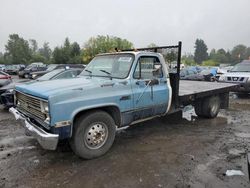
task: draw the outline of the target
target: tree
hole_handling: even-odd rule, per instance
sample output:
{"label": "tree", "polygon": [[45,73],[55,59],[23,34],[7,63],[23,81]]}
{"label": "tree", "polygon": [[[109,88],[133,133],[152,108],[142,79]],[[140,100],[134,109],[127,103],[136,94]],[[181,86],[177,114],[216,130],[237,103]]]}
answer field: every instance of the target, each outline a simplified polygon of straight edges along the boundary
{"label": "tree", "polygon": [[46,62],[48,63],[51,58],[52,52],[52,51],[49,46],[49,43],[48,42],[44,42],[43,47],[38,50],[39,54],[44,57]]}
{"label": "tree", "polygon": [[240,62],[244,59],[247,59],[246,54],[247,56],[246,52],[247,48],[245,45],[240,44],[236,46],[235,46],[232,51],[231,54],[232,60],[234,65],[235,64]]}
{"label": "tree", "polygon": [[62,47],[57,47],[54,49],[53,56],[53,62],[57,64],[78,64],[82,63],[81,56],[81,50],[79,44],[76,42],[75,42],[71,44],[68,38],[66,38]]}
{"label": "tree", "polygon": [[36,40],[35,39],[31,39],[29,40],[31,45],[31,49],[33,54],[37,52],[38,48],[38,44]]}
{"label": "tree", "polygon": [[208,59],[208,55],[207,50],[208,50],[207,46],[203,40],[201,39],[197,39],[195,43],[195,48],[194,59],[196,63],[201,64],[203,61]]}
{"label": "tree", "polygon": [[22,38],[20,38],[18,34],[11,34],[10,36],[9,34],[9,39],[7,43],[7,45],[5,45],[5,48],[6,52],[4,56],[7,61],[12,64],[27,64],[31,58],[32,53],[31,52],[28,41],[27,41]]}
{"label": "tree", "polygon": [[97,37],[92,37],[84,44],[83,55],[83,61],[86,63],[88,63],[96,54],[109,52],[114,51],[116,49],[120,50],[129,49],[133,48],[133,44],[127,40],[126,39],[122,39],[118,37],[110,36],[102,36],[98,35]]}
{"label": "tree", "polygon": [[76,42],[74,42],[71,46],[71,55],[70,53],[71,57],[79,56],[81,52],[81,50],[79,44]]}
{"label": "tree", "polygon": [[5,60],[4,62],[4,56],[2,52],[0,52],[0,64],[4,64]]}
{"label": "tree", "polygon": [[149,48],[156,47],[158,46],[154,43],[150,43],[147,47]]}
{"label": "tree", "polygon": [[229,60],[226,54],[226,51],[224,49],[220,49],[217,51],[214,49],[212,49],[209,56],[209,59],[220,64],[223,63],[221,64],[229,63]]}

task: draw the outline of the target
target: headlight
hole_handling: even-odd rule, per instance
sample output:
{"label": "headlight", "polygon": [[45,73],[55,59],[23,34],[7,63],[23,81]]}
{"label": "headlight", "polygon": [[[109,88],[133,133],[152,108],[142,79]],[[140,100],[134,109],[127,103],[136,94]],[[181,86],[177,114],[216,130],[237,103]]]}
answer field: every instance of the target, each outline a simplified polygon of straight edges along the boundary
{"label": "headlight", "polygon": [[48,102],[41,101],[40,105],[41,103],[41,111],[44,113],[49,113],[49,109]]}
{"label": "headlight", "polygon": [[32,77],[33,79],[38,76],[35,74],[33,74]]}
{"label": "headlight", "polygon": [[226,81],[226,77],[224,76],[220,76],[219,79],[219,81]]}

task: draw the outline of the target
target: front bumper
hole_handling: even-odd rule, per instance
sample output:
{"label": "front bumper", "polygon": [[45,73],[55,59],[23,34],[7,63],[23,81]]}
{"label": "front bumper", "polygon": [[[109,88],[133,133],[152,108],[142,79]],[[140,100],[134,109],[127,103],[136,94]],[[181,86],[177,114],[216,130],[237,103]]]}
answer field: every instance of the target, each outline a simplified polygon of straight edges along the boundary
{"label": "front bumper", "polygon": [[8,110],[15,116],[15,119],[19,121],[22,126],[26,129],[26,131],[34,137],[44,149],[51,150],[55,150],[57,146],[59,139],[59,135],[55,134],[52,134],[45,131],[31,122],[30,122],[29,118],[26,117],[20,113],[14,108],[13,107]]}

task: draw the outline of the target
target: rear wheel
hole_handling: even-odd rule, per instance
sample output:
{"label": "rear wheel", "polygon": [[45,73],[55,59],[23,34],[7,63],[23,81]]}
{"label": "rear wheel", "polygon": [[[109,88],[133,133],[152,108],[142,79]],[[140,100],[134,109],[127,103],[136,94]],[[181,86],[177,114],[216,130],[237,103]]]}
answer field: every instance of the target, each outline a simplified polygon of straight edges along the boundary
{"label": "rear wheel", "polygon": [[30,75],[26,74],[25,73],[24,78],[28,79],[30,77],[28,76]]}
{"label": "rear wheel", "polygon": [[111,147],[114,141],[115,137],[116,128],[115,123],[112,117],[107,113],[103,111],[94,111],[87,113],[76,120],[73,131],[73,134],[70,142],[72,150],[76,153],[75,154],[85,159],[90,159],[95,158],[101,156],[107,152]]}
{"label": "rear wheel", "polygon": [[197,115],[197,116],[201,117],[210,118],[214,118],[218,115],[220,108],[220,100],[219,96],[213,96],[211,97],[203,99],[205,100],[200,100],[200,101],[196,103],[195,107],[195,111]]}

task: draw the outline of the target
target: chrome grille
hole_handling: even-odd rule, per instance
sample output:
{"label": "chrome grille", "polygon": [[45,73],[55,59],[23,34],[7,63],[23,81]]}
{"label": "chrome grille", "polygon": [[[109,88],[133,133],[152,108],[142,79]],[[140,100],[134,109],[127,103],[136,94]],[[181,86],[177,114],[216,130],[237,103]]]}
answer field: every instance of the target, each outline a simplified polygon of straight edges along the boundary
{"label": "chrome grille", "polygon": [[247,78],[245,77],[227,77],[227,81],[236,82],[245,82],[243,81]]}
{"label": "chrome grille", "polygon": [[46,118],[45,114],[41,112],[41,103],[40,105],[41,100],[38,99],[22,93],[18,92],[16,92],[16,96],[18,103],[17,107],[21,109],[19,110],[23,110],[44,121]]}

